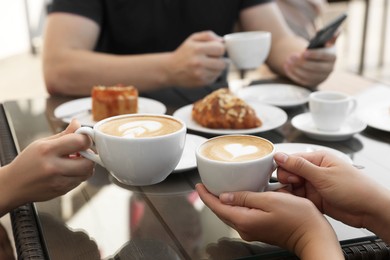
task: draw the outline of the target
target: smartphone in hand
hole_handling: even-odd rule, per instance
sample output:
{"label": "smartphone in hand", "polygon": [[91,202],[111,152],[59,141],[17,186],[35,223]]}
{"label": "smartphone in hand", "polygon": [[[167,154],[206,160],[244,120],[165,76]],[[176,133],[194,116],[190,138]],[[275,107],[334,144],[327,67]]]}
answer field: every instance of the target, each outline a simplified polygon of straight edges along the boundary
{"label": "smartphone in hand", "polygon": [[324,48],[326,43],[332,38],[345,19],[347,18],[347,14],[344,13],[331,22],[323,28],[317,32],[315,36],[310,40],[308,48],[309,49]]}

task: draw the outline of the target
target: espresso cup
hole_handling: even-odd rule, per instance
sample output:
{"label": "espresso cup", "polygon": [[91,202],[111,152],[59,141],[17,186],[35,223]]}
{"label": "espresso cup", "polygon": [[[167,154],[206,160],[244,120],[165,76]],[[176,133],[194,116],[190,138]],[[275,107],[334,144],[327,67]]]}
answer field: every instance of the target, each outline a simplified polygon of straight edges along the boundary
{"label": "espresso cup", "polygon": [[268,190],[275,190],[286,186],[280,183],[269,183],[272,172],[277,168],[273,158],[275,151],[274,145],[269,141],[260,137],[248,135],[225,135],[212,138],[199,146],[196,151],[196,157],[198,170],[203,183],[210,192],[217,196],[224,192],[247,191],[261,192]]}
{"label": "espresso cup", "polygon": [[262,65],[268,56],[271,46],[271,33],[263,31],[251,31],[249,32],[240,32],[228,34],[223,37],[224,39],[228,55],[237,69],[243,70],[250,69],[255,69]]}
{"label": "espresso cup", "polygon": [[80,151],[81,155],[99,164],[104,167],[120,182],[124,184],[137,186],[154,184],[162,181],[175,169],[181,158],[184,149],[186,133],[186,126],[184,122],[179,119],[166,115],[140,114],[128,114],[108,118],[100,121],[95,124],[93,128],[87,127],[82,127],[76,130],[76,133],[85,134],[92,138],[97,152],[96,154],[90,149],[86,151]]}
{"label": "espresso cup", "polygon": [[309,109],[314,123],[318,130],[325,131],[338,131],[347,118],[356,110],[357,104],[357,100],[349,95],[340,92],[332,91],[318,91],[310,94],[309,99]]}

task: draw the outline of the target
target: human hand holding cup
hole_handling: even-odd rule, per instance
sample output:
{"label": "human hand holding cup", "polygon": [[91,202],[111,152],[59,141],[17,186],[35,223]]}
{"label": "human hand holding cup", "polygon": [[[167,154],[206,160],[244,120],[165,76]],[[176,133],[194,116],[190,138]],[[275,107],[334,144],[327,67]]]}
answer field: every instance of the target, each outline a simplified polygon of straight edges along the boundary
{"label": "human hand holding cup", "polygon": [[338,131],[347,118],[356,110],[357,104],[357,100],[353,97],[348,95],[341,92],[333,91],[317,91],[310,94],[309,99],[309,109],[313,120],[316,126],[319,130],[326,131]]}
{"label": "human hand holding cup", "polygon": [[197,148],[196,153],[197,166],[202,182],[210,192],[217,196],[224,192],[247,191],[261,192],[268,190],[277,190],[287,185],[279,183],[269,183],[272,172],[276,169],[276,165],[273,159],[275,148],[271,142],[263,138],[249,135],[225,135],[209,139]]}
{"label": "human hand holding cup", "polygon": [[165,115],[141,114],[128,114],[108,118],[96,123],[93,128],[87,127],[82,127],[76,130],[76,133],[88,135],[94,142],[97,152],[96,154],[91,150],[79,152],[82,156],[95,162],[106,168],[118,181],[124,184],[137,186],[146,185],[151,185],[162,181],[175,169],[181,158],[184,149],[186,133],[186,126],[184,122],[171,116]]}

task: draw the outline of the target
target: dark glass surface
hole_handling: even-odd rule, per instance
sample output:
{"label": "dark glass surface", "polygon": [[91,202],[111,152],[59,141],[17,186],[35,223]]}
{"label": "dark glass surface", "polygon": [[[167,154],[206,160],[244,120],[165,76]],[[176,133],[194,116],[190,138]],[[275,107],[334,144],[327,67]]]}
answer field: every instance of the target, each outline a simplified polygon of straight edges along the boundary
{"label": "dark glass surface", "polygon": [[[135,256],[159,256],[159,259],[230,259],[250,256],[266,252],[280,251],[278,248],[256,242],[248,243],[241,240],[236,232],[221,221],[202,203],[194,189],[195,184],[201,181],[196,169],[172,174],[164,181],[155,185],[140,187],[125,186],[115,181],[103,167],[96,166],[94,176],[64,196],[45,202],[35,203],[38,221],[45,248],[50,259],[130,259]],[[342,151],[352,158],[355,164],[364,165],[365,171],[382,182],[390,183],[390,166],[388,162],[390,133],[370,128],[348,140],[333,142],[318,141],[309,138],[292,126],[289,121],[279,128],[258,135],[266,138],[275,143],[309,143],[327,146]],[[17,148],[21,150],[36,139],[51,135],[64,129],[66,124],[53,116],[54,108],[72,98],[51,97],[47,99],[20,100],[5,102],[4,106]],[[170,92],[165,98],[172,100],[176,98],[175,102],[167,104],[164,100],[164,95],[157,95],[167,105],[169,114],[182,105],[189,104],[192,96],[187,99],[175,92],[178,97],[173,97]],[[307,111],[307,106],[303,105],[286,110],[290,119],[295,115]],[[188,131],[191,133],[210,137],[212,136]],[[362,231],[360,236],[371,235]],[[369,85],[369,82],[362,80],[362,84]],[[148,97],[157,98],[149,92]]]}

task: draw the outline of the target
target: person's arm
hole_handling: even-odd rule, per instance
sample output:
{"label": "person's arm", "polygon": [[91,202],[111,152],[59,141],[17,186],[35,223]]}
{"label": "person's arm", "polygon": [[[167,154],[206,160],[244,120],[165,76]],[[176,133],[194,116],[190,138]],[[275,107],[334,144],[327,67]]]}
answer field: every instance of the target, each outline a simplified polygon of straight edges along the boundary
{"label": "person's arm", "polygon": [[222,220],[237,231],[244,240],[251,241],[260,241],[285,248],[293,252],[302,259],[344,259],[342,254],[340,245],[334,231],[331,226],[324,217],[309,200],[297,197],[290,194],[279,192],[238,192],[221,194],[219,198],[208,192],[203,184],[197,184],[196,188],[203,202]]}
{"label": "person's arm", "polygon": [[72,133],[80,126],[77,122],[73,120],[66,130],[59,134],[33,142],[25,149],[9,164],[0,168],[0,217],[11,210],[19,206],[30,202],[47,200],[66,193],[77,186],[83,181],[92,175],[94,163],[87,159],[76,155],[77,152],[89,148],[91,142],[89,138],[84,135]]}
{"label": "person's arm", "polygon": [[50,94],[79,95],[89,95],[92,87],[96,85],[113,85],[117,84],[134,85],[141,91],[145,91],[170,86],[178,86],[193,87],[206,85],[213,82],[227,66],[221,58],[225,51],[222,38],[209,31],[196,33],[192,35],[180,46],[173,52],[150,54],[128,55],[117,55],[94,52],[94,48],[100,32],[100,26],[92,20],[81,16],[63,13],[53,13],[48,16],[45,38],[43,58],[43,69],[47,89]]}
{"label": "person's arm", "polygon": [[373,201],[367,201],[367,206],[369,206],[369,213],[366,217],[363,225],[368,229],[375,233],[379,237],[384,240],[388,244],[390,244],[390,213],[388,209],[390,205],[390,190],[380,188],[373,197]]}
{"label": "person's arm", "polygon": [[282,153],[277,153],[274,158],[278,165],[278,179],[283,183],[288,183],[292,185],[292,193],[310,199],[318,208],[322,212],[349,225],[360,228],[367,228],[376,234],[388,243],[390,243],[390,211],[386,209],[390,206],[390,190],[355,168],[350,164],[346,162],[334,155],[323,151],[317,151],[319,152],[305,153],[294,155],[289,155]]}
{"label": "person's arm", "polygon": [[336,58],[335,53],[331,48],[327,48],[312,50],[306,50],[308,42],[304,39],[295,35],[284,20],[283,16],[276,3],[269,3],[248,8],[241,11],[240,18],[240,24],[243,30],[248,31],[264,30],[272,32],[272,47],[267,61],[267,65],[278,74],[288,77],[297,83],[309,87],[315,87],[329,76],[333,69]]}

